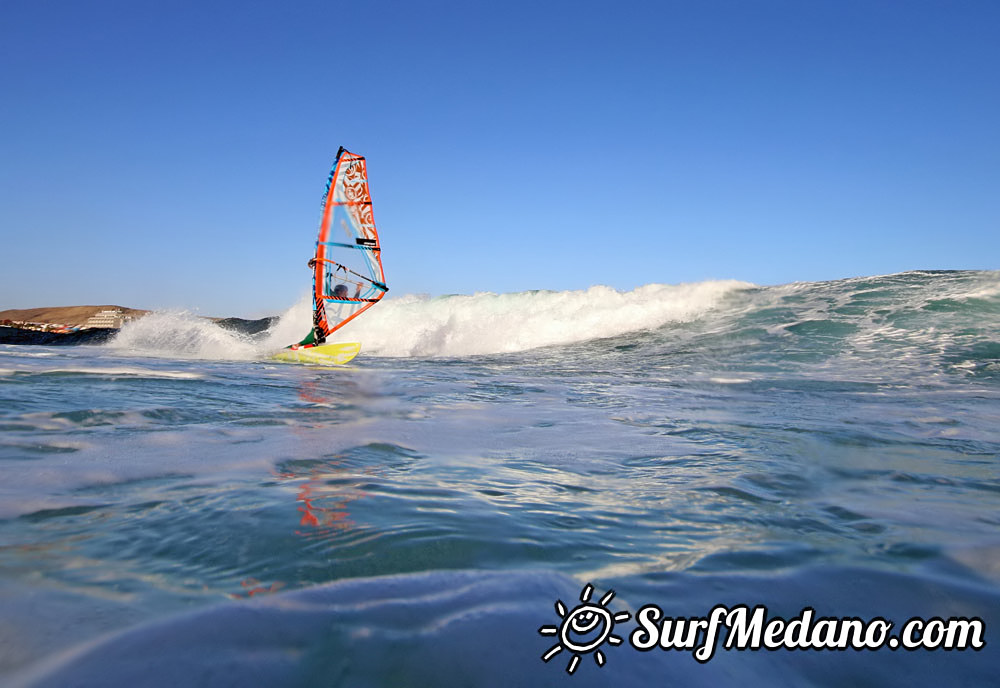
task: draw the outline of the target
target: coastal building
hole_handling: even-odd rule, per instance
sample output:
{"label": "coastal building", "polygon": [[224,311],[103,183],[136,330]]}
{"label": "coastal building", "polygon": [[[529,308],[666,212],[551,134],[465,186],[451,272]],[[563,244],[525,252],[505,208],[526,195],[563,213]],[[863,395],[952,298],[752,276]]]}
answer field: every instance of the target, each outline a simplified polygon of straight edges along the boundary
{"label": "coastal building", "polygon": [[125,315],[119,307],[114,309],[107,309],[100,311],[91,317],[85,322],[84,327],[89,328],[121,328],[123,324],[132,318]]}

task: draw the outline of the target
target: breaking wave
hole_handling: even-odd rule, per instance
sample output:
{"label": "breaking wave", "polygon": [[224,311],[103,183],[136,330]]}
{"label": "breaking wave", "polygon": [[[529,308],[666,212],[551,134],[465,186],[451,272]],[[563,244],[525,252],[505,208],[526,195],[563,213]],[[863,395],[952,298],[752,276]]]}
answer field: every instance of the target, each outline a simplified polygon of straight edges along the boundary
{"label": "breaking wave", "polygon": [[[696,347],[722,341],[814,352],[849,352],[891,351],[894,357],[930,352],[955,358],[954,365],[995,370],[994,331],[986,326],[1000,315],[1000,272],[913,272],[894,275],[764,287],[731,280],[674,285],[650,284],[626,292],[599,285],[584,290],[487,293],[433,297],[414,295],[388,298],[337,333],[336,341],[361,341],[366,355],[397,357],[451,357],[511,353],[657,331]],[[306,294],[264,331],[251,336],[185,312],[154,313],[126,325],[108,346],[141,354],[221,360],[248,360],[262,357],[301,339],[311,326],[310,300]],[[699,323],[681,335],[676,325]]]}

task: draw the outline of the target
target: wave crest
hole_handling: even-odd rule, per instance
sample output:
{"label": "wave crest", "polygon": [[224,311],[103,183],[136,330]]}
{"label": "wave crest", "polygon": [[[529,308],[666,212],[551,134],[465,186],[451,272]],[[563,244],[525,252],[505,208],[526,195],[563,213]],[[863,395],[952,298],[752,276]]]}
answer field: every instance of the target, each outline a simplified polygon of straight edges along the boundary
{"label": "wave crest", "polygon": [[754,286],[736,281],[712,281],[678,285],[649,284],[624,293],[605,286],[593,286],[585,290],[553,292],[541,291],[500,294],[484,293],[438,297],[407,296],[385,301],[342,330],[344,339],[363,341],[366,353],[385,356],[460,356],[517,352],[546,346],[563,345],[657,328],[672,322],[688,322],[714,309],[728,293]]}

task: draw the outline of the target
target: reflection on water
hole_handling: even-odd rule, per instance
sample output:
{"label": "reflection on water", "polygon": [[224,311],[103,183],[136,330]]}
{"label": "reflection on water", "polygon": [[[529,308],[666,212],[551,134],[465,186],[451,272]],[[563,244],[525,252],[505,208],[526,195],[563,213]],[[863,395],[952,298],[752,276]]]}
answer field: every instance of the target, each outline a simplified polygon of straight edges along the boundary
{"label": "reflection on water", "polygon": [[[355,470],[341,467],[337,458],[321,462],[299,462],[298,466],[286,463],[286,470],[276,475],[282,482],[299,486],[295,498],[299,503],[298,510],[302,515],[298,525],[311,528],[307,531],[295,530],[296,534],[308,537],[322,537],[332,534],[331,531],[346,531],[356,526],[348,510],[348,504],[368,495],[359,487],[360,481]],[[363,470],[364,475],[375,475],[375,469],[370,467]]]}

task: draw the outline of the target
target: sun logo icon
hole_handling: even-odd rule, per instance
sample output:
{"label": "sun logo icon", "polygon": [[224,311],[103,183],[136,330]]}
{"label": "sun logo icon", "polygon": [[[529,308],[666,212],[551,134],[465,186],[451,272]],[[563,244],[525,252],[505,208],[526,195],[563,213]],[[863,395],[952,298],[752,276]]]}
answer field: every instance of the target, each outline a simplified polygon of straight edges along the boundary
{"label": "sun logo icon", "polygon": [[556,601],[554,609],[563,622],[558,626],[543,625],[538,629],[539,635],[557,635],[559,642],[547,650],[541,658],[545,663],[565,649],[573,654],[566,667],[567,673],[573,674],[578,666],[581,656],[593,652],[596,665],[603,667],[606,659],[599,647],[606,642],[616,646],[622,643],[622,638],[612,634],[615,623],[626,621],[630,618],[630,612],[620,612],[613,615],[606,607],[615,594],[611,589],[595,604],[590,601],[594,588],[589,582],[581,591],[580,604],[568,612],[561,599]]}

